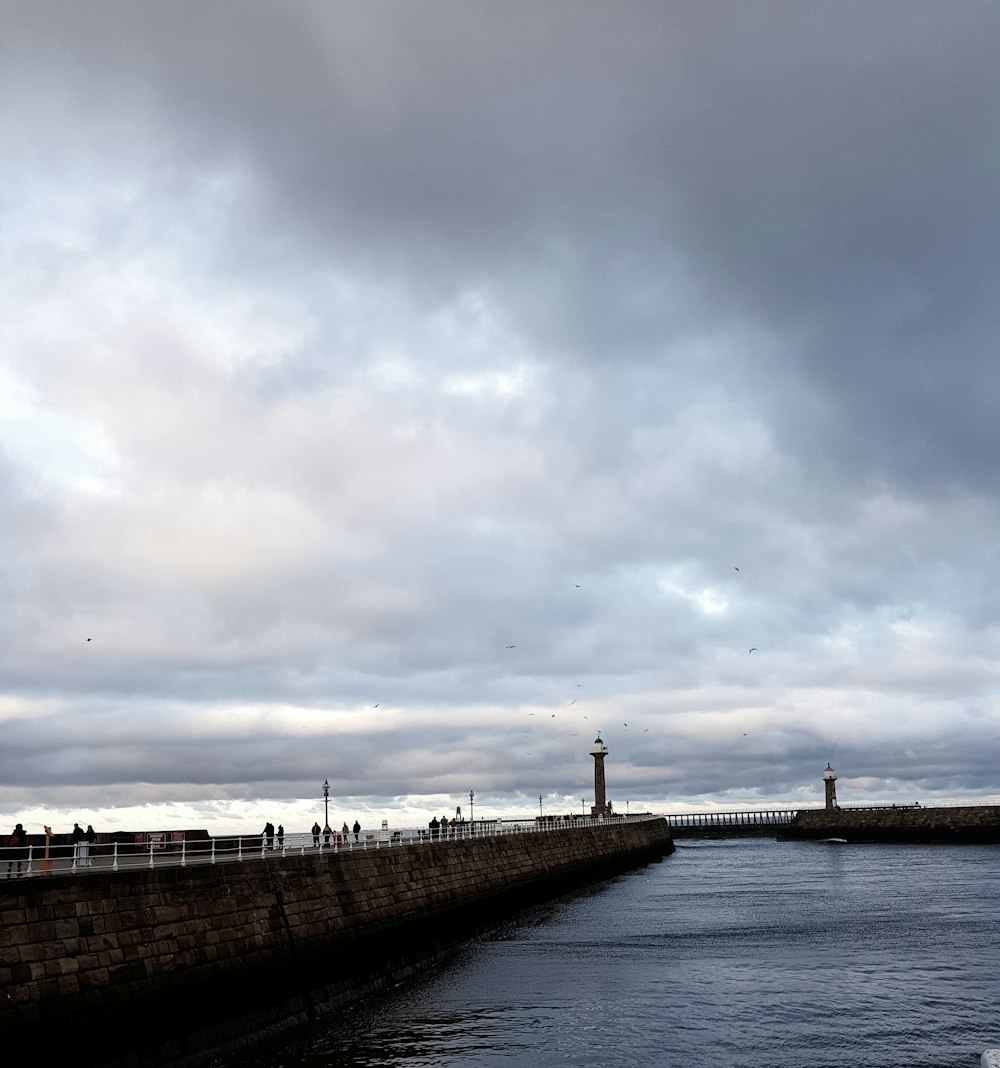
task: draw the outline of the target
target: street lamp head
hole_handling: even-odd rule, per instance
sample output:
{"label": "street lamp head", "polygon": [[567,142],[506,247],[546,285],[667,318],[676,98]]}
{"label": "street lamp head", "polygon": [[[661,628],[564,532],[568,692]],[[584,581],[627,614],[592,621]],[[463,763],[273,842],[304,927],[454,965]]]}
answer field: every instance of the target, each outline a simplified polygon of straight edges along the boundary
{"label": "street lamp head", "polygon": [[327,779],[324,780],[323,788],[324,796],[329,796],[329,784]]}

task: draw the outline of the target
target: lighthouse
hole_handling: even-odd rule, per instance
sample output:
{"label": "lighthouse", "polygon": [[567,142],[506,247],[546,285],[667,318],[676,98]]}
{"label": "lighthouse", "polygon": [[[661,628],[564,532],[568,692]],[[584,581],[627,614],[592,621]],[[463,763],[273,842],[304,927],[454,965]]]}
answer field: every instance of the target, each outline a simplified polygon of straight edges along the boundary
{"label": "lighthouse", "polygon": [[837,809],[836,788],[835,783],[837,779],[836,773],[828,763],[823,775],[825,791],[825,803],[826,809]]}
{"label": "lighthouse", "polygon": [[595,761],[595,773],[594,792],[595,802],[591,810],[592,817],[605,816],[608,812],[606,798],[606,792],[604,760],[609,751],[599,735],[595,740],[591,753]]}

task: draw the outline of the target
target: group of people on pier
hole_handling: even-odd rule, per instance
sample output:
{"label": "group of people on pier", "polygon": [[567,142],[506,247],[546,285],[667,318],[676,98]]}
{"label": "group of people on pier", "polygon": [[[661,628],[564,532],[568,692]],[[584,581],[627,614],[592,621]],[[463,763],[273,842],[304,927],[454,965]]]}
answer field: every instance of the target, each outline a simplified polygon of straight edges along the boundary
{"label": "group of people on pier", "polygon": [[456,837],[465,826],[465,820],[458,815],[450,821],[446,816],[442,816],[439,821],[438,817],[433,817],[429,823],[430,834],[432,838],[440,838]]}
{"label": "group of people on pier", "polygon": [[[6,878],[21,877],[24,873],[25,864],[29,856],[28,834],[19,821],[11,833],[4,853],[7,859]],[[82,829],[78,823],[74,823],[73,831],[69,835],[69,849],[71,850],[75,867],[90,867],[93,863],[91,851],[97,837],[92,825],[88,824],[86,830]],[[65,846],[50,846],[50,842],[54,835],[47,825],[44,829],[46,857],[51,851],[68,848]]]}
{"label": "group of people on pier", "polygon": [[338,848],[343,842],[349,842],[349,836],[353,834],[354,841],[359,842],[362,828],[358,820],[355,820],[353,828],[349,828],[347,822],[345,821],[340,832],[334,832],[327,823],[321,830],[319,823],[315,822],[311,830],[314,848],[320,848],[320,835],[323,835],[323,848]]}

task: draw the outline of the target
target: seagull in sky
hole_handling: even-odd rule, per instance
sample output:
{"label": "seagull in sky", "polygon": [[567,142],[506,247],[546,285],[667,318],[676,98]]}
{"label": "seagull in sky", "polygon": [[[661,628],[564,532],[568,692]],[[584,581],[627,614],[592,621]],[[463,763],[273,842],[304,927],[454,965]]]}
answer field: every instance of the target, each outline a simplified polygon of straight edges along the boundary
{"label": "seagull in sky", "polygon": [[568,705],[572,705],[576,703],[576,699],[574,699],[568,703],[570,704]]}
{"label": "seagull in sky", "polygon": [[753,647],[749,649],[749,653],[752,653],[760,650],[756,647]]}
{"label": "seagull in sky", "polygon": [[517,648],[517,646],[513,644],[510,644],[505,646],[506,649],[512,649]]}
{"label": "seagull in sky", "polygon": [[85,640],[88,642],[91,642],[92,640],[93,639],[89,637]]}
{"label": "seagull in sky", "polygon": [[738,572],[740,571],[740,568],[734,566],[734,570]]}

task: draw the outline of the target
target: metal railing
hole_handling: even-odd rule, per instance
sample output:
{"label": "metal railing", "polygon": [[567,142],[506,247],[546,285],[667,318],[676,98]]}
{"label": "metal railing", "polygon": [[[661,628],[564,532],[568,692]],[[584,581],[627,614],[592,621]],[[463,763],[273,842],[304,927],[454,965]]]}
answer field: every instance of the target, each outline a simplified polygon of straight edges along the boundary
{"label": "metal railing", "polygon": [[524,820],[478,820],[445,827],[412,828],[343,834],[338,832],[316,837],[310,833],[289,833],[280,840],[259,835],[167,840],[166,834],[144,835],[150,841],[38,845],[34,842],[24,847],[0,847],[0,884],[6,885],[5,880],[55,875],[104,873],[130,870],[280,859],[291,856],[351,853],[358,850],[389,849],[406,845],[434,845],[470,839],[529,833],[552,833],[584,827],[601,826],[659,818],[647,813],[604,817],[555,817]]}
{"label": "metal railing", "polygon": [[720,811],[668,814],[664,816],[670,828],[683,829],[702,827],[774,826],[790,823],[801,809],[771,809],[773,810]]}

